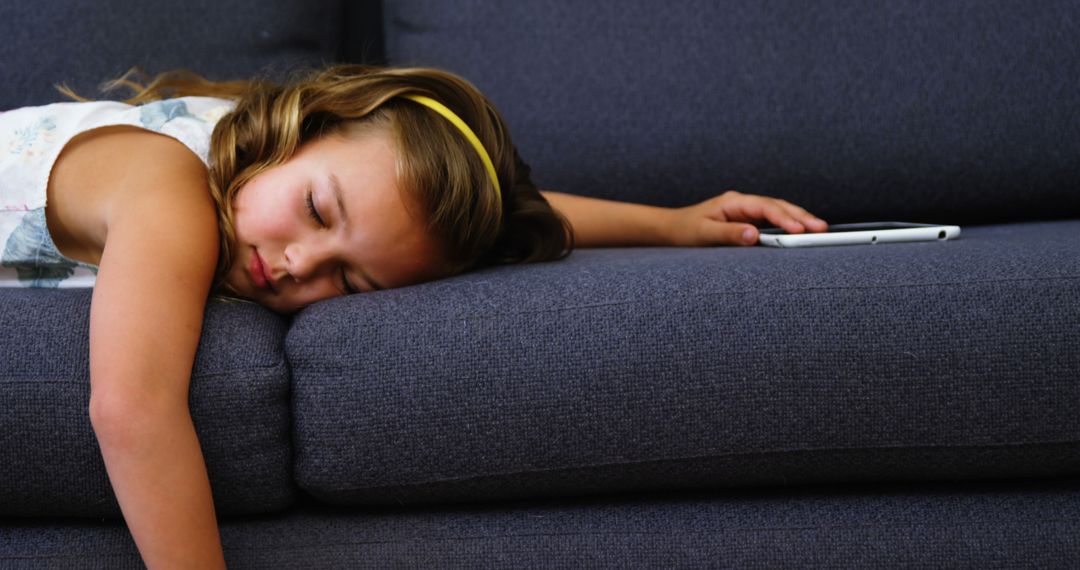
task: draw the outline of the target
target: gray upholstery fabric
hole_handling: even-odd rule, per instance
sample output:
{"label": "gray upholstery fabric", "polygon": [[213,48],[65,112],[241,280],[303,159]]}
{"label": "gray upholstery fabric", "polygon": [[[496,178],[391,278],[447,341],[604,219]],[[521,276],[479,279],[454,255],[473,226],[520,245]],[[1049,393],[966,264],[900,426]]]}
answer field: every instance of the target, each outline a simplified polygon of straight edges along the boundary
{"label": "gray upholstery fabric", "polygon": [[[231,568],[450,567],[937,567],[960,568],[1070,567],[1080,556],[1080,418],[1080,355],[1080,125],[1077,121],[1080,7],[1066,0],[1027,3],[993,0],[804,3],[791,0],[581,1],[393,0],[381,12],[378,0],[53,1],[0,3],[0,109],[61,100],[50,84],[63,81],[90,97],[96,84],[138,64],[153,72],[184,66],[217,79],[285,71],[335,58],[442,66],[466,75],[495,100],[541,185],[565,191],[668,205],[684,205],[730,188],[788,198],[835,222],[886,219],[964,223],[1071,217],[1069,222],[966,227],[959,242],[785,251],[762,249],[637,249],[579,252],[563,263],[495,269],[437,283],[317,304],[298,316],[295,328],[258,307],[210,305],[192,383],[191,407],[211,475],[226,554]],[[118,515],[87,417],[87,292],[0,289],[0,568],[142,568],[130,535]],[[631,492],[663,493],[410,509],[409,503]],[[919,484],[859,486],[858,481],[903,479]],[[673,490],[741,488],[680,495]]]}
{"label": "gray upholstery fabric", "polygon": [[298,314],[285,341],[293,376],[297,484],[325,501],[347,504],[391,504],[664,489],[838,481],[1010,477],[1080,473],[1080,387],[1075,378],[1080,362],[1080,221],[966,227],[960,241],[780,250],[768,248],[580,250],[563,262],[488,270],[440,282],[319,303]]}
{"label": "gray upholstery fabric", "polygon": [[[89,309],[92,290],[0,289],[0,348],[0,478],[0,516],[120,516],[118,509],[89,419]],[[272,313],[254,304],[210,303],[192,375],[190,405],[208,469],[219,515],[268,512],[285,508],[292,500],[289,392],[289,375],[282,351],[285,323]]]}
{"label": "gray upholstery fabric", "polygon": [[[760,489],[708,494],[670,494],[622,498],[439,508],[373,510],[339,509],[307,503],[289,513],[223,521],[221,531],[228,567],[239,569],[291,568],[320,569],[361,568],[848,568],[868,569],[915,568],[993,569],[1073,567],[1080,554],[1080,482],[1066,481],[856,486],[785,489]],[[13,569],[36,568],[122,569],[142,567],[125,526],[68,520],[38,519],[19,523],[0,520],[0,566]]]}
{"label": "gray upholstery fabric", "polygon": [[137,65],[152,74],[183,67],[217,80],[244,78],[262,72],[279,78],[294,69],[333,61],[341,48],[342,0],[260,2],[256,0],[190,0],[182,2],[131,0],[111,0],[107,2],[86,2],[79,0],[51,0],[46,4],[23,2],[0,2],[0,19],[7,34],[0,44],[0,110],[66,100],[52,85],[65,82],[85,97],[102,98],[97,86]]}
{"label": "gray upholstery fabric", "polygon": [[1075,120],[1080,97],[1080,6],[1071,0],[1045,0],[1035,4],[1005,0],[865,2],[778,0],[689,0],[662,4],[619,0],[516,2],[477,2],[470,0],[397,0],[386,5],[387,58],[394,64],[434,65],[456,71],[477,84],[503,112],[524,159],[532,165],[538,183],[550,189],[674,206],[701,200],[727,189],[776,196],[798,203],[833,222],[890,219],[950,223],[977,223],[1080,215],[1080,121]]}

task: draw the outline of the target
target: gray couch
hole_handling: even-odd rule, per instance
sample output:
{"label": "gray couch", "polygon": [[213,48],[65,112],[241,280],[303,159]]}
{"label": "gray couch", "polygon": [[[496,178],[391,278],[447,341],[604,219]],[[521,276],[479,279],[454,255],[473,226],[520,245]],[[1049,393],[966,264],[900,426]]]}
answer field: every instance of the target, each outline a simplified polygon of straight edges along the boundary
{"label": "gray couch", "polygon": [[[227,560],[236,568],[457,567],[837,567],[1068,568],[1080,561],[1080,61],[1080,9],[1075,2],[986,0],[804,3],[793,0],[534,2],[407,0],[380,2],[55,0],[48,5],[0,3],[0,109],[61,100],[49,85],[62,80],[84,94],[134,63],[153,71],[186,66],[218,80],[340,60],[440,66],[470,78],[498,104],[542,188],[670,206],[691,204],[730,189],[788,198],[833,223],[889,219],[962,224],[959,241],[785,250],[766,248],[637,248],[581,250],[560,262],[489,269],[442,281],[317,303],[288,320],[255,305],[210,303],[192,379],[191,407],[210,473]],[[0,290],[0,568],[127,568],[141,565],[114,498],[87,416],[89,290]]]}

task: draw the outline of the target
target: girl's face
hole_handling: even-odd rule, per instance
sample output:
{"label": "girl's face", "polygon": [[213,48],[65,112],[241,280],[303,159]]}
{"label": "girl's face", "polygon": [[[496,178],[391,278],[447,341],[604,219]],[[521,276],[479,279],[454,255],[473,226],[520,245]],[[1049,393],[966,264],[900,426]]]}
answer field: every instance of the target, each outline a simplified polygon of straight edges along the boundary
{"label": "girl's face", "polygon": [[311,303],[340,295],[402,286],[437,278],[438,255],[423,223],[409,213],[396,180],[397,152],[390,131],[380,126],[349,137],[330,135],[305,143],[291,159],[261,173],[240,188],[234,200],[235,256],[225,282],[237,293],[281,313],[291,313]]}

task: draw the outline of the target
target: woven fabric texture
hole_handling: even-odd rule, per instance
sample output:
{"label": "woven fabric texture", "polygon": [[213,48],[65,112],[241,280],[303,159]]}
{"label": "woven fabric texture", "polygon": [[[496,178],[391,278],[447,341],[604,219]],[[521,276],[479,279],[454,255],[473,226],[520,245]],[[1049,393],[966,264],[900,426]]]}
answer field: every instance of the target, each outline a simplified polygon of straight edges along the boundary
{"label": "woven fabric texture", "polygon": [[[89,368],[89,324],[90,290],[0,289],[0,341],[5,357],[0,360],[0,492],[0,515],[115,517],[120,514],[88,415],[90,387]],[[282,349],[286,323],[268,311],[253,304],[210,303],[192,375],[190,402],[192,416],[205,458],[219,515],[276,511],[292,502],[289,390],[289,376]]]}
{"label": "woven fabric texture", "polygon": [[183,2],[128,0],[88,3],[77,0],[52,0],[47,9],[29,3],[0,2],[0,21],[4,22],[5,41],[0,43],[0,110],[68,100],[52,87],[54,83],[66,83],[84,97],[103,98],[126,96],[126,90],[104,96],[97,87],[136,66],[152,74],[180,68],[191,70],[216,80],[238,79],[261,73],[281,78],[292,70],[334,61],[341,48],[343,0],[322,0],[318,2],[291,0],[256,4],[241,0],[191,0]]}
{"label": "woven fabric texture", "polygon": [[[1071,568],[1080,555],[1080,484],[1075,480],[1031,482],[850,486],[839,488],[759,489],[707,494],[642,495],[632,498],[568,500],[482,506],[373,510],[342,509],[302,503],[290,513],[222,521],[221,534],[229,568],[304,568],[309,570],[348,568],[730,568],[748,569],[805,568],[895,569],[899,567],[972,569]],[[0,567],[17,568],[53,567],[113,570],[143,568],[124,525],[44,519],[11,524],[0,520]]]}
{"label": "woven fabric texture", "polygon": [[286,338],[287,357],[292,366],[296,478],[300,486],[329,503],[372,504],[471,500],[639,490],[862,480],[1011,477],[1080,473],[1080,387],[1073,374],[1080,364],[1080,221],[965,228],[960,241],[780,250],[768,248],[582,250],[563,262],[495,269],[419,286],[319,303],[298,314]]}
{"label": "woven fabric texture", "polygon": [[679,207],[730,189],[790,199],[833,222],[896,219],[942,223],[979,223],[1080,216],[1080,124],[1076,113],[1080,100],[1080,4],[1069,0],[1047,0],[1032,4],[1009,0],[913,1],[869,3],[828,0],[807,5],[799,0],[690,0],[668,3],[615,0],[476,3],[471,0],[398,0],[386,4],[386,50],[391,64],[440,66],[464,75],[490,96],[506,118],[522,154],[544,188]]}

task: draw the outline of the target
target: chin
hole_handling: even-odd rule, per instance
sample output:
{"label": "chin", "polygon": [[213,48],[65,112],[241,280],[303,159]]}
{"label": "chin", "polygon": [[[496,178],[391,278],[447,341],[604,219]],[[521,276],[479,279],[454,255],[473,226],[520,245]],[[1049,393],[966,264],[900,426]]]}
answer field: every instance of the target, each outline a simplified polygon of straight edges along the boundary
{"label": "chin", "polygon": [[267,304],[262,305],[279,314],[284,315],[292,315],[297,312],[300,308],[283,308]]}
{"label": "chin", "polygon": [[299,309],[283,307],[273,301],[267,301],[266,299],[251,295],[237,294],[237,296],[243,299],[260,305],[276,313],[283,315],[291,315]]}
{"label": "chin", "polygon": [[248,298],[265,307],[279,314],[288,315],[297,311],[293,308],[289,308],[284,300],[267,292],[257,290],[254,295],[247,296]]}
{"label": "chin", "polygon": [[[283,300],[273,296],[268,292],[255,288],[246,278],[246,273],[241,273],[239,279],[234,273],[230,273],[221,287],[223,291],[229,295],[244,299],[261,305],[279,314],[290,315],[298,311],[300,307],[291,307],[283,306]],[[235,282],[239,280],[239,285]]]}

